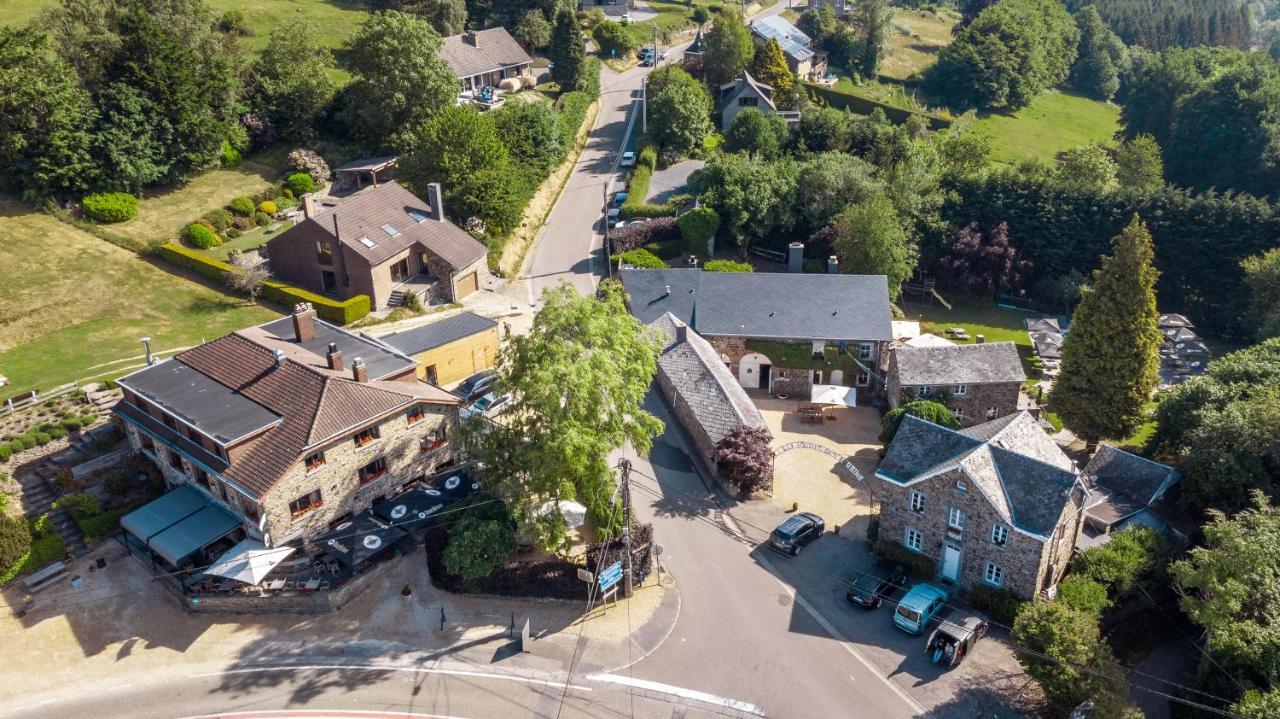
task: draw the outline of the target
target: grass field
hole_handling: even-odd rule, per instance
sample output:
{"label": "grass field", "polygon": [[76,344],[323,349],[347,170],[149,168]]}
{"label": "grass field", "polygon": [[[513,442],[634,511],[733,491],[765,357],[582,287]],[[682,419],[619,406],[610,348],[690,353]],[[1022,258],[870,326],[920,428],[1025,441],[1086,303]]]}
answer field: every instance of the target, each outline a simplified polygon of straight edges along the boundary
{"label": "grass field", "polygon": [[973,124],[970,131],[990,138],[993,162],[1012,165],[1027,159],[1035,158],[1051,164],[1059,152],[1074,147],[1095,143],[1109,143],[1119,128],[1119,107],[1068,93],[1055,91],[1041,95],[1027,107],[1013,114],[990,114],[980,117]]}
{"label": "grass field", "polygon": [[153,349],[164,351],[194,344],[279,315],[266,307],[252,305],[219,289],[166,271],[135,254],[108,243],[45,214],[35,213],[16,203],[0,199],[0,266],[5,268],[6,281],[0,284],[0,372],[13,382],[4,395],[95,377],[115,377],[141,364],[139,337],[151,336]]}
{"label": "grass field", "polygon": [[900,10],[895,10],[888,40],[889,49],[880,70],[883,76],[896,79],[907,79],[919,74],[936,62],[939,49],[951,42],[953,27],[960,17],[953,11],[945,10],[935,13],[924,10]]}
{"label": "grass field", "polygon": [[186,225],[212,210],[222,208],[236,197],[251,195],[267,188],[280,173],[277,168],[247,160],[237,167],[215,169],[195,176],[186,184],[177,188],[163,188],[147,190],[145,197],[140,201],[138,215],[131,221],[104,227],[110,232],[146,241],[150,239],[174,240]]}

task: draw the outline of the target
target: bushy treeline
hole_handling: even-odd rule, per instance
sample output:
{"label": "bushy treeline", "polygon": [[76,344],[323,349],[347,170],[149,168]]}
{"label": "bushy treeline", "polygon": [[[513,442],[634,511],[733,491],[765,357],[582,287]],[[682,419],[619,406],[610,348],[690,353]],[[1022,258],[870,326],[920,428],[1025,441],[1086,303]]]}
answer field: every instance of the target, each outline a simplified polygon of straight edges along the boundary
{"label": "bushy treeline", "polygon": [[1074,13],[1088,6],[1095,7],[1107,23],[1126,43],[1159,50],[1169,47],[1225,46],[1241,48],[1248,44],[1251,33],[1251,21],[1247,5],[1239,0],[1068,0],[1068,8]]}

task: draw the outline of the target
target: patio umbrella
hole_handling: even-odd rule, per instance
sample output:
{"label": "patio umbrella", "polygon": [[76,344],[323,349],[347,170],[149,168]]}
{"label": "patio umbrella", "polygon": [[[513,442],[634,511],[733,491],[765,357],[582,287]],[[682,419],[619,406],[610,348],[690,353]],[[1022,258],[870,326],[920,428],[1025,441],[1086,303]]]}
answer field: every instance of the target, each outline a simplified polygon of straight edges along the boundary
{"label": "patio umbrella", "polygon": [[[562,500],[558,502],[560,512],[564,518],[569,528],[576,528],[582,526],[586,521],[587,508],[582,504],[569,500]],[[539,516],[554,513],[557,503],[554,499],[542,504],[538,511]]]}
{"label": "patio umbrella", "polygon": [[836,385],[812,385],[810,403],[817,404],[850,407],[856,407],[856,389],[852,387],[847,387]]}
{"label": "patio umbrella", "polygon": [[205,573],[206,575],[227,577],[248,584],[258,584],[281,562],[297,549],[287,546],[267,549],[262,543],[252,539],[245,539],[223,554]]}
{"label": "patio umbrella", "polygon": [[329,533],[317,539],[316,543],[328,554],[349,567],[354,567],[365,561],[376,557],[398,540],[407,535],[404,531],[379,521],[372,513],[366,511],[333,527]]}
{"label": "patio umbrella", "polygon": [[412,531],[427,525],[435,515],[443,509],[447,502],[445,495],[439,490],[421,487],[414,487],[388,500],[384,500],[373,504],[371,511],[389,525],[408,531]]}
{"label": "patio umbrella", "polygon": [[480,490],[480,484],[474,481],[466,471],[458,471],[451,473],[447,473],[434,478],[430,483],[433,488],[444,493],[450,501],[464,498]]}

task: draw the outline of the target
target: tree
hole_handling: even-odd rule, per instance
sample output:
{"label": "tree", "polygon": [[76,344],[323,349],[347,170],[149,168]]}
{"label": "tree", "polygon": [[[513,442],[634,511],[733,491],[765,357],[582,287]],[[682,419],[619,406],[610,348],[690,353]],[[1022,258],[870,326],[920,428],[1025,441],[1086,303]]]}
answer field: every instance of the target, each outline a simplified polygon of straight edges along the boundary
{"label": "tree", "polygon": [[1061,601],[1044,602],[1032,601],[1023,604],[1014,622],[1012,636],[1014,643],[1031,651],[1018,653],[1018,660],[1041,685],[1050,704],[1058,714],[1064,716],[1086,699],[1092,699],[1096,705],[1092,717],[1118,719],[1126,707],[1125,694],[1125,675],[1100,637],[1096,618]]}
{"label": "tree", "polygon": [[411,0],[401,9],[423,18],[433,27],[440,36],[445,37],[459,34],[464,31],[467,20],[467,6],[465,0]]}
{"label": "tree", "polygon": [[509,102],[501,108],[488,114],[492,116],[500,142],[506,147],[511,158],[523,167],[528,169],[539,181],[553,170],[567,152],[560,123],[560,117],[548,102]]}
{"label": "tree", "polygon": [[1115,150],[1116,177],[1121,187],[1140,192],[1149,192],[1164,185],[1164,171],[1161,150],[1155,139],[1150,134],[1139,134],[1131,139],[1120,142]]}
{"label": "tree", "polygon": [[94,123],[95,112],[88,95],[80,87],[73,68],[52,53],[49,41],[45,36],[31,29],[0,28],[0,188],[33,200],[87,190],[94,179],[94,165],[90,155],[90,129]]}
{"label": "tree", "polygon": [[1110,102],[1120,87],[1120,73],[1127,61],[1127,50],[1123,42],[1111,31],[1094,6],[1090,5],[1083,8],[1074,16],[1080,35],[1077,58],[1071,68],[1070,83],[1077,90],[1096,99]]}
{"label": "tree", "polygon": [[737,425],[717,444],[712,459],[722,477],[744,497],[749,497],[762,488],[771,485],[773,474],[773,453],[770,447],[772,436],[766,428]]}
{"label": "tree", "polygon": [[543,503],[553,500],[575,500],[586,506],[594,523],[606,535],[615,535],[620,526],[620,508],[612,501],[616,484],[609,455],[626,443],[644,455],[663,425],[642,407],[655,372],[659,343],[627,310],[625,292],[619,283],[604,281],[595,296],[581,296],[569,285],[546,290],[529,335],[514,336],[502,351],[497,365],[503,390],[514,396],[501,424],[476,423],[463,429],[471,455],[485,464],[488,488],[511,501],[521,531],[546,550],[562,545],[566,528],[560,512],[540,512]]}
{"label": "tree", "polygon": [[1259,255],[1249,257],[1241,262],[1251,297],[1251,316],[1257,328],[1257,339],[1263,340],[1280,335],[1280,248],[1273,248]]}
{"label": "tree", "polygon": [[1091,444],[1105,437],[1127,437],[1143,420],[1142,410],[1158,380],[1159,350],[1164,338],[1157,326],[1157,312],[1154,288],[1158,272],[1153,267],[1153,244],[1145,224],[1135,215],[1123,232],[1113,240],[1114,254],[1103,258],[1101,267],[1093,273],[1093,287],[1085,287],[1072,319],[1071,330],[1063,344],[1061,372],[1051,394],[1051,404],[1068,428]]}
{"label": "tree", "polygon": [[602,54],[611,57],[627,57],[635,48],[634,41],[627,28],[616,22],[607,20],[596,25],[592,30],[592,35]]}
{"label": "tree", "polygon": [[959,421],[949,408],[942,404],[928,400],[915,400],[905,403],[887,412],[881,420],[881,431],[878,441],[887,446],[891,444],[899,429],[904,418],[909,415],[916,417],[950,429],[957,429],[961,426]]}
{"label": "tree", "polygon": [[650,126],[654,138],[663,149],[679,155],[686,155],[701,147],[705,139],[713,130],[710,118],[710,102],[705,92],[698,88],[690,87],[682,84],[669,87],[652,100],[650,111]]}
{"label": "tree", "polygon": [[720,226],[720,219],[717,213],[711,207],[696,207],[680,215],[676,220],[686,251],[695,256],[706,257],[710,255],[710,247],[714,237]]}
{"label": "tree", "polygon": [[1073,574],[1065,578],[1058,586],[1058,599],[1073,609],[1078,610],[1097,619],[1111,605],[1106,586],[1088,577]]}
{"label": "tree", "polygon": [[6,574],[29,553],[32,539],[29,527],[24,517],[0,512],[0,574]]}
{"label": "tree", "polygon": [[827,225],[835,215],[850,204],[858,204],[885,193],[887,189],[885,183],[876,176],[876,169],[863,159],[839,152],[823,152],[802,163],[798,175],[795,206],[795,212],[801,232],[812,233]]}
{"label": "tree", "polygon": [[526,49],[533,50],[546,48],[551,43],[552,26],[540,10],[530,10],[523,16],[517,25],[514,34],[515,39],[523,45]]}
{"label": "tree", "polygon": [[774,113],[767,115],[755,108],[747,108],[736,115],[725,133],[724,149],[731,152],[744,152],[766,160],[776,159],[780,154],[788,136],[789,129],[785,120]]}
{"label": "tree", "polygon": [[393,11],[383,11],[372,14],[346,44],[347,64],[355,79],[346,89],[344,119],[355,135],[371,147],[406,150],[414,129],[445,108],[451,107],[458,91],[458,82],[449,66],[440,56],[441,39],[438,33],[422,18]]}
{"label": "tree", "polygon": [[970,294],[992,297],[1000,290],[1016,291],[1025,288],[1032,271],[1032,262],[1021,258],[1016,247],[1009,244],[1008,224],[1002,222],[993,227],[984,228],[977,223],[970,223],[957,232],[946,252],[938,261],[938,273],[948,286],[956,287]]}
{"label": "tree", "polygon": [[756,53],[750,71],[756,79],[772,88],[772,98],[778,109],[794,109],[798,103],[797,83],[780,46],[775,38],[770,38],[768,42]]}
{"label": "tree", "polygon": [[234,255],[231,259],[232,270],[229,272],[227,282],[234,289],[245,293],[248,297],[251,304],[255,304],[262,287],[269,277],[268,263],[264,261],[254,253],[245,253],[241,252]]}
{"label": "tree", "polygon": [[547,54],[552,63],[552,79],[556,81],[562,91],[572,91],[580,88],[585,67],[586,54],[581,34],[576,20],[571,12],[562,11],[556,17],[549,48]]}
{"label": "tree", "polygon": [[774,232],[789,229],[794,220],[793,206],[796,189],[797,165],[785,158],[772,163],[747,155],[724,153],[709,160],[706,166],[691,177],[691,185],[704,204],[716,211],[721,220],[721,228],[740,245],[745,244],[748,238],[764,238]]}
{"label": "tree", "polygon": [[1254,690],[1247,691],[1239,702],[1232,707],[1233,712],[1240,715],[1246,719],[1271,719],[1280,715],[1280,689],[1273,688],[1265,692]]}
{"label": "tree", "polygon": [[975,175],[987,168],[989,164],[991,151],[989,139],[985,136],[974,132],[958,132],[953,130],[942,135],[938,147],[944,171],[956,176]]}
{"label": "tree", "polygon": [[292,144],[306,144],[314,139],[316,122],[336,92],[328,72],[335,66],[332,54],[320,38],[318,27],[309,20],[300,17],[274,28],[266,47],[253,66],[248,91],[253,112],[269,121],[277,136]]}
{"label": "tree", "polygon": [[859,0],[853,6],[848,19],[853,28],[858,50],[853,60],[853,68],[863,78],[872,79],[876,77],[885,53],[885,44],[892,25],[892,14],[885,0]]}
{"label": "tree", "polygon": [[646,93],[651,98],[655,98],[668,88],[674,85],[681,85],[701,89],[705,87],[701,83],[678,65],[672,64],[659,67],[650,72],[646,80]]}
{"label": "tree", "polygon": [[1169,548],[1165,537],[1161,531],[1148,526],[1132,525],[1113,533],[1107,543],[1082,550],[1072,559],[1071,569],[1074,574],[1094,581],[1108,588],[1112,596],[1118,599],[1127,595],[1139,586],[1141,581],[1162,570],[1168,559]]}
{"label": "tree", "polygon": [[1102,192],[1110,192],[1116,190],[1119,186],[1116,163],[1106,149],[1098,145],[1088,145],[1068,149],[1060,153],[1060,162],[1053,173],[1059,184],[1091,187]]}
{"label": "tree", "polygon": [[846,152],[849,148],[848,113],[832,108],[827,107],[810,109],[802,114],[793,135],[796,151],[807,152],[818,154],[830,152]]}
{"label": "tree", "polygon": [[509,523],[498,520],[488,520],[475,517],[464,517],[449,531],[449,540],[441,557],[447,571],[460,577],[466,582],[486,577],[503,564],[516,547],[515,534]]}
{"label": "tree", "polygon": [[702,63],[707,82],[713,88],[718,88],[722,85],[732,81],[751,65],[755,52],[754,44],[749,31],[741,15],[731,9],[724,9],[717,16],[711,28],[704,36]]}
{"label": "tree", "polygon": [[916,261],[915,249],[909,242],[893,203],[886,195],[878,195],[868,200],[850,206],[835,217],[832,224],[836,232],[834,243],[842,272],[859,274],[886,275],[890,299],[895,301],[901,290],[901,286],[914,272]]}
{"label": "tree", "polygon": [[1210,507],[1231,511],[1247,506],[1250,493],[1256,490],[1272,491],[1280,478],[1280,402],[1280,387],[1273,386],[1265,389],[1258,388],[1249,396],[1229,403],[1221,409],[1202,408],[1191,431],[1187,435],[1187,446],[1182,453],[1181,464],[1186,477],[1183,498],[1184,505],[1194,510]]}

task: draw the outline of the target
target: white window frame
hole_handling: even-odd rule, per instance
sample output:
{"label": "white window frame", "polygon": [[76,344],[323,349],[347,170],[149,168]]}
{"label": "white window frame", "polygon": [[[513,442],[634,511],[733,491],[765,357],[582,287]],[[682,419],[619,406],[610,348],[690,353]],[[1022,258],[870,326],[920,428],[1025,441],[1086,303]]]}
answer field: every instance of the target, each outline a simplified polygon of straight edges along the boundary
{"label": "white window frame", "polygon": [[868,360],[872,358],[873,346],[871,343],[859,343],[859,359],[864,360]]}
{"label": "white window frame", "polygon": [[952,392],[954,396],[965,396],[967,393],[967,385],[955,385]]}
{"label": "white window frame", "polygon": [[999,408],[994,406],[987,409],[986,414],[987,419],[994,419],[999,417]]}
{"label": "white window frame", "polygon": [[865,372],[859,372],[856,377],[855,381],[857,386],[867,386],[869,383],[870,377],[869,373]]}
{"label": "white window frame", "polygon": [[953,529],[963,531],[964,528],[965,516],[963,509],[956,507],[949,507],[948,526]]}
{"label": "white window frame", "polygon": [[922,398],[929,398],[932,394],[932,386],[920,386],[917,391],[917,397]]}
{"label": "white window frame", "polygon": [[1001,587],[1003,579],[1003,568],[991,562],[987,562],[984,571],[984,582],[995,587]]}
{"label": "white window frame", "polygon": [[958,407],[951,410],[954,416],[958,419],[965,419],[964,409]]}
{"label": "white window frame", "polygon": [[924,513],[926,506],[926,498],[921,492],[911,491],[909,499],[909,510],[916,513]]}
{"label": "white window frame", "polygon": [[967,484],[962,480],[957,480],[955,487],[958,491],[967,492]]}
{"label": "white window frame", "polygon": [[998,523],[992,523],[991,540],[993,544],[1004,546],[1008,542],[1009,531],[1008,527]]}
{"label": "white window frame", "polygon": [[920,552],[923,550],[923,533],[913,528],[906,528],[904,536],[904,545],[913,551]]}

